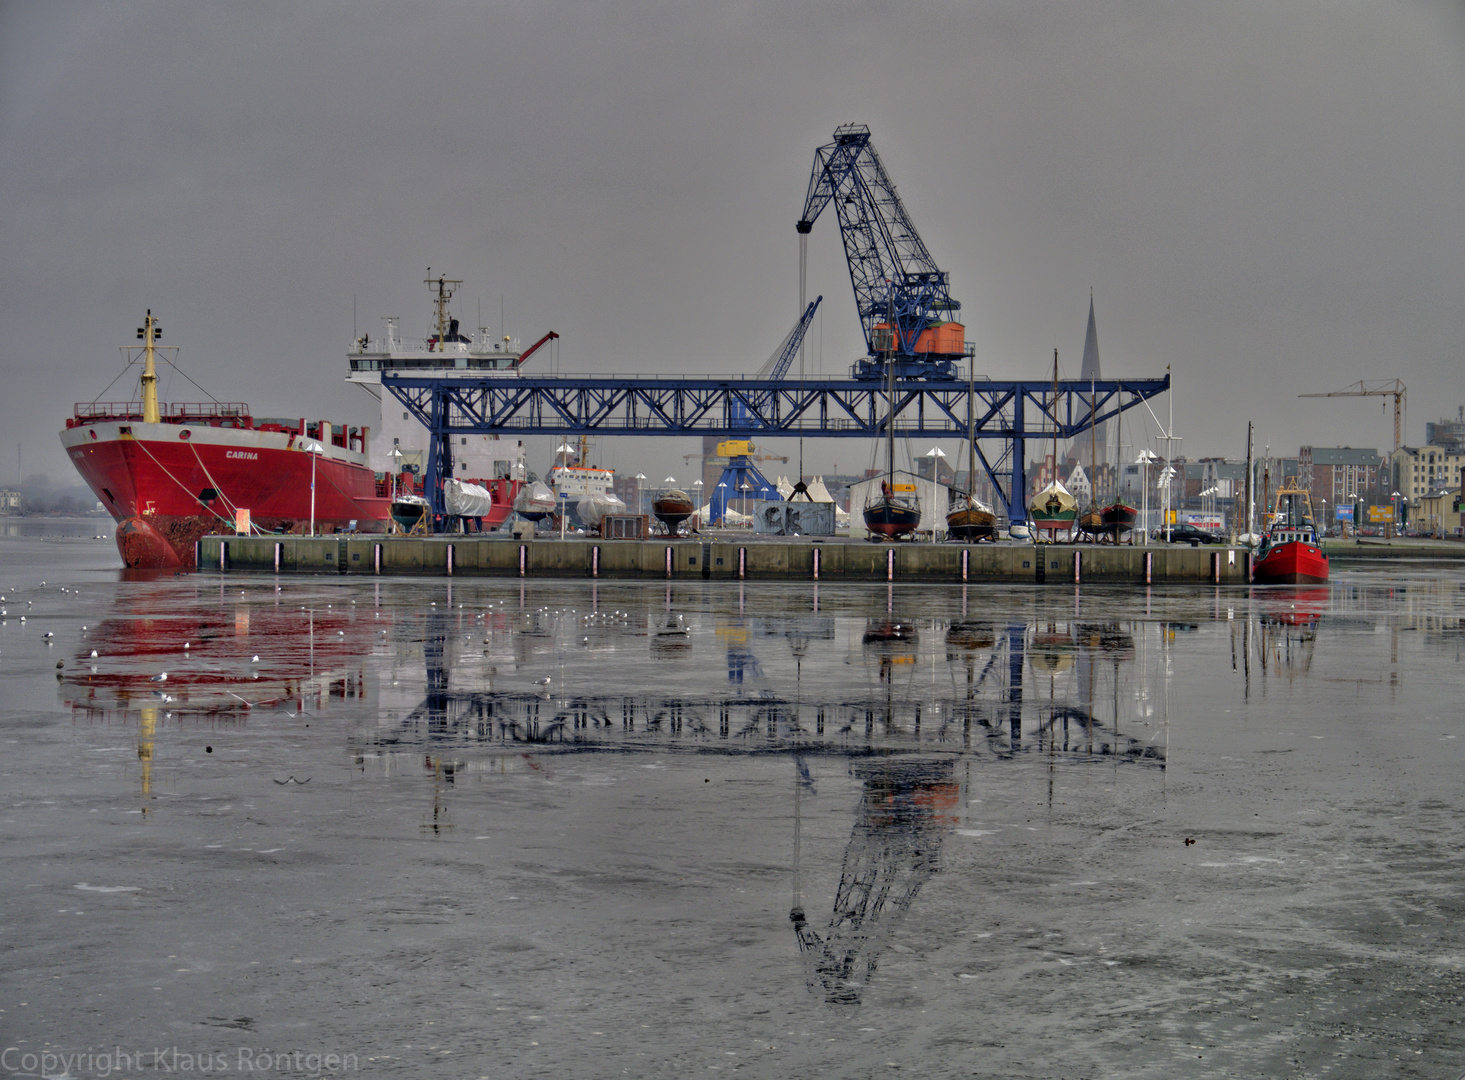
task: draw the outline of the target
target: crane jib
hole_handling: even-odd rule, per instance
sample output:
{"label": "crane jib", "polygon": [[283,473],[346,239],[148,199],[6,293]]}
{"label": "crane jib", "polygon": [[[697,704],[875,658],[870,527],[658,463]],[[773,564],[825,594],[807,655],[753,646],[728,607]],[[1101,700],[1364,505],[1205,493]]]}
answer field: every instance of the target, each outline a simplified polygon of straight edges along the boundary
{"label": "crane jib", "polygon": [[969,354],[964,339],[964,328],[951,317],[962,306],[949,293],[949,275],[937,266],[916,229],[870,139],[868,126],[851,124],[837,129],[832,143],[817,149],[803,213],[796,227],[801,236],[810,233],[817,218],[830,203],[834,204],[869,356],[855,365],[855,378],[883,378],[885,361],[881,356],[887,343],[901,377],[955,379],[955,363]]}

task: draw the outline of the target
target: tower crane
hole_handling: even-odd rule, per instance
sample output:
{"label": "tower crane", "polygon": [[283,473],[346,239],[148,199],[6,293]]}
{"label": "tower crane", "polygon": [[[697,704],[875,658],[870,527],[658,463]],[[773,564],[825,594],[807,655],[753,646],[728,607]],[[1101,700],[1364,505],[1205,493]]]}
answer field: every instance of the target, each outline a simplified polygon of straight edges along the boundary
{"label": "tower crane", "polygon": [[1392,396],[1394,400],[1394,451],[1401,447],[1401,413],[1407,409],[1407,389],[1400,379],[1390,380],[1362,380],[1339,391],[1320,393],[1309,393],[1297,395],[1305,398],[1352,396]]}
{"label": "tower crane", "polygon": [[832,202],[838,218],[858,311],[869,354],[855,364],[851,374],[858,379],[883,379],[887,362],[895,364],[899,378],[955,379],[955,363],[968,354],[964,339],[964,327],[952,317],[961,307],[950,295],[948,273],[938,268],[915,228],[872,143],[868,126],[848,123],[835,130],[833,142],[817,149],[804,207],[796,228],[800,238],[800,296],[804,295],[803,277],[807,263],[807,237],[821,212]]}

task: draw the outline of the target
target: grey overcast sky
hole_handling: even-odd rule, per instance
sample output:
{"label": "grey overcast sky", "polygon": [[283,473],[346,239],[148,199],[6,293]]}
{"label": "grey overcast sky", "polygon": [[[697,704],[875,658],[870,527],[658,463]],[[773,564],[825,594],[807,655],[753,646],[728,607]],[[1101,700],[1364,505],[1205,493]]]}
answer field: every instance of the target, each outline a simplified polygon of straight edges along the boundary
{"label": "grey overcast sky", "polygon": [[[558,370],[602,373],[755,371],[796,316],[798,218],[815,149],[843,122],[865,122],[937,264],[949,270],[980,368],[995,377],[1045,377],[1055,346],[1076,376],[1092,287],[1105,375],[1175,374],[1175,422],[1187,455],[1242,454],[1247,419],[1277,452],[1304,444],[1388,447],[1393,424],[1380,399],[1296,400],[1364,378],[1403,378],[1410,390],[1407,442],[1465,403],[1465,8],[1459,3],[850,2],[597,3],[141,2],[0,4],[0,429],[0,482],[13,479],[22,443],[25,470],[73,480],[55,434],[74,404],[103,391],[145,307],[157,312],[184,369],[220,399],[250,401],[258,415],[310,415],[363,423],[372,402],[342,381],[352,331],[398,314],[408,335],[427,328],[426,268],[464,279],[458,313],[529,341],[550,328],[562,334]],[[828,298],[810,339],[814,367],[843,373],[862,345],[833,215],[811,237],[810,290]],[[693,439],[603,439],[597,456],[619,469],[684,476]],[[810,471],[863,469],[869,448],[837,439],[806,447]],[[546,469],[553,441],[532,440],[531,466]],[[190,401],[198,395],[175,377],[165,397]]]}

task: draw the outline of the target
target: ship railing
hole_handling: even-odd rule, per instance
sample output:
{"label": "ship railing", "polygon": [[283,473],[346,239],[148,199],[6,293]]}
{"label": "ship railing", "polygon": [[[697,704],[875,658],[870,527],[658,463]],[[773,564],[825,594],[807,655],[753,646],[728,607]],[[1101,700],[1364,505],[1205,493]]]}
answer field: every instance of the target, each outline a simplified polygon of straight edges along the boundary
{"label": "ship railing", "polygon": [[[211,402],[207,403],[173,403],[160,405],[160,413],[163,422],[176,422],[213,419],[246,418],[250,416],[248,403]],[[91,402],[74,404],[74,418],[91,420],[108,419],[143,420],[143,404],[139,402]]]}
{"label": "ship railing", "polygon": [[74,418],[81,420],[118,419],[141,420],[143,415],[143,407],[141,402],[92,402],[88,403],[76,403],[74,409]]}
{"label": "ship railing", "polygon": [[165,406],[161,409],[164,422],[183,420],[226,418],[243,418],[251,416],[248,403],[228,402],[211,402],[209,403],[173,403]]}

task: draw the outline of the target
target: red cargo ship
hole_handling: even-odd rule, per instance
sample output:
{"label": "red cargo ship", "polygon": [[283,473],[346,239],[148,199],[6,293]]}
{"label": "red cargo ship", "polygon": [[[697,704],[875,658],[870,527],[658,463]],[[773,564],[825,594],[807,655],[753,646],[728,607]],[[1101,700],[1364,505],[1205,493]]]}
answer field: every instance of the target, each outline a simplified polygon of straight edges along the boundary
{"label": "red cargo ship", "polygon": [[138,334],[143,340],[142,402],[78,404],[60,436],[73,465],[117,522],[117,541],[125,567],[149,569],[191,568],[195,561],[195,541],[207,532],[234,531],[246,518],[251,532],[385,531],[389,519],[390,493],[368,465],[368,429],[300,419],[256,419],[242,403],[159,404],[155,363],[159,328],[150,311]]}
{"label": "red cargo ship", "polygon": [[1277,492],[1275,508],[1253,562],[1252,581],[1261,584],[1323,584],[1329,580],[1329,562],[1319,545],[1308,492],[1291,479]]}

